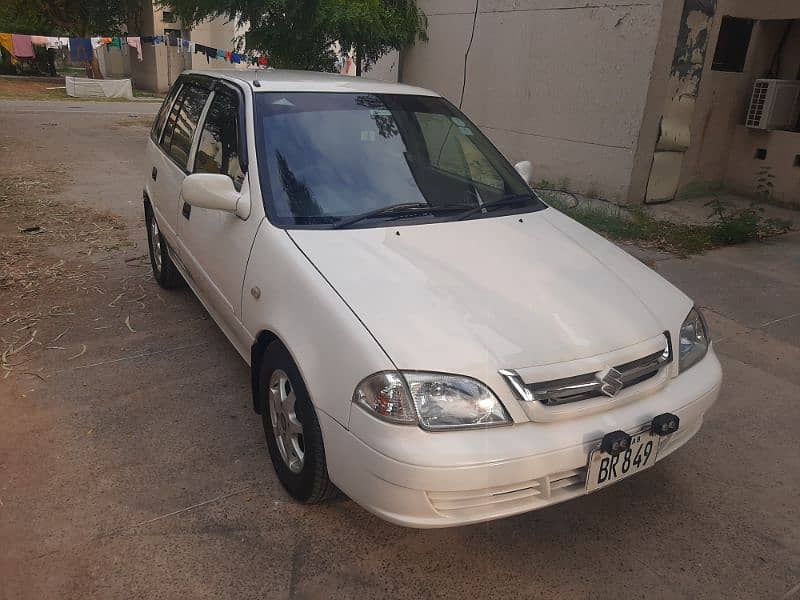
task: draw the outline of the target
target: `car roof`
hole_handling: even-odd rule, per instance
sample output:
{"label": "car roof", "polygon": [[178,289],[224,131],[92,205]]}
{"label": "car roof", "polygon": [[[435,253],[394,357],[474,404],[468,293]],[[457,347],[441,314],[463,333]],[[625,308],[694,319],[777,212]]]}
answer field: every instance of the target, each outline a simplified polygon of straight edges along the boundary
{"label": "car roof", "polygon": [[439,94],[430,90],[404,84],[390,83],[365,78],[326,73],[307,71],[275,69],[213,69],[184,71],[185,75],[201,75],[214,78],[232,80],[245,83],[255,92],[279,91],[283,92],[298,91],[356,93],[385,93],[438,96]]}

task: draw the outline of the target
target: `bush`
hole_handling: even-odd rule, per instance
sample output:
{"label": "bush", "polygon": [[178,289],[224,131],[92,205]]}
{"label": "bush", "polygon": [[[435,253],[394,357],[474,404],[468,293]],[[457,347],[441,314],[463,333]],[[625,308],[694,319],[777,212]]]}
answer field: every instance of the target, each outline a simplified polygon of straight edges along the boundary
{"label": "bush", "polygon": [[789,231],[792,225],[790,221],[779,219],[764,219],[762,215],[764,208],[753,203],[747,208],[732,209],[730,203],[717,196],[705,205],[713,208],[709,218],[714,220],[711,230],[711,238],[715,245],[731,245],[768,237]]}

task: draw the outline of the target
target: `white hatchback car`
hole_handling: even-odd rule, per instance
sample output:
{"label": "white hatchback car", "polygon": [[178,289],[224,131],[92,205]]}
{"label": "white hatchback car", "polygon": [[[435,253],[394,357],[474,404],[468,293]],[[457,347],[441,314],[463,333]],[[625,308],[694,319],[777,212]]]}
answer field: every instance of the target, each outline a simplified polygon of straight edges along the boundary
{"label": "white hatchback car", "polygon": [[370,511],[391,522],[414,527],[436,527],[473,523],[532,510],[597,490],[651,466],[687,442],[697,431],[720,389],[721,373],[703,318],[688,297],[628,254],[541,201],[528,185],[530,164],[511,165],[473,123],[438,94],[424,89],[331,75],[273,70],[186,72],[175,83],[152,128],[144,205],[155,280],[168,289],[185,280],[251,368],[254,410],[262,415],[268,449],[279,480],[297,501],[318,503],[339,489]]}

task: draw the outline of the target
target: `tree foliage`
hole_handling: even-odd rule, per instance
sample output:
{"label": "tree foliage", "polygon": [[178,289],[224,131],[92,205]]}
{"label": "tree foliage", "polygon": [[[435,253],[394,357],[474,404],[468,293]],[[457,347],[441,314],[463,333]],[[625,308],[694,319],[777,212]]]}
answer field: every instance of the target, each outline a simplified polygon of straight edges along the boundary
{"label": "tree foliage", "polygon": [[346,49],[353,48],[356,52],[357,74],[368,68],[387,52],[408,47],[418,39],[426,40],[427,18],[412,0],[163,0],[186,24],[194,24],[210,17],[224,17],[250,26],[245,39],[248,47],[269,53],[271,62],[274,66],[326,71],[335,71],[335,57],[331,46],[337,41]]}
{"label": "tree foliage", "polygon": [[18,33],[29,33],[41,35],[61,35],[81,37],[118,35],[124,31],[138,32],[143,6],[141,0],[2,0],[0,11],[0,30]]}
{"label": "tree foliage", "polygon": [[321,3],[320,11],[321,19],[340,43],[342,48],[354,48],[356,58],[356,74],[359,75],[388,52],[409,47],[418,39],[427,40],[427,19],[412,0],[326,0]]}
{"label": "tree foliage", "polygon": [[64,31],[56,25],[39,10],[28,10],[29,2],[21,0],[1,0],[0,5],[0,31],[12,33],[42,35],[63,35]]}
{"label": "tree foliage", "polygon": [[[85,37],[118,35],[126,31],[134,34],[139,32],[141,25],[141,18],[144,5],[142,0],[0,0],[0,30],[9,32],[42,35]],[[102,77],[96,57],[93,55],[87,63],[87,75],[94,77]]]}

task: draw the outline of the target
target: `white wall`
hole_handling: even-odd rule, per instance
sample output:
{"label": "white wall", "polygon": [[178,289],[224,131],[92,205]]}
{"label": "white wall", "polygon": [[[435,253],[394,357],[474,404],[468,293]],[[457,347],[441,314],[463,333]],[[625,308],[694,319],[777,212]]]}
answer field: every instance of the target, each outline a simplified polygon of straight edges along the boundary
{"label": "white wall", "polygon": [[[586,0],[480,0],[475,35],[469,58],[463,108],[512,161],[528,159],[534,163],[534,177],[556,181],[567,177],[573,189],[596,192],[606,197],[623,201],[626,197],[661,24],[661,0],[616,1],[597,0],[588,6]],[[439,91],[457,105],[460,98],[465,54],[469,39],[475,5],[474,0],[419,0],[418,4],[429,17],[429,43],[415,45],[404,58],[403,81]]]}

